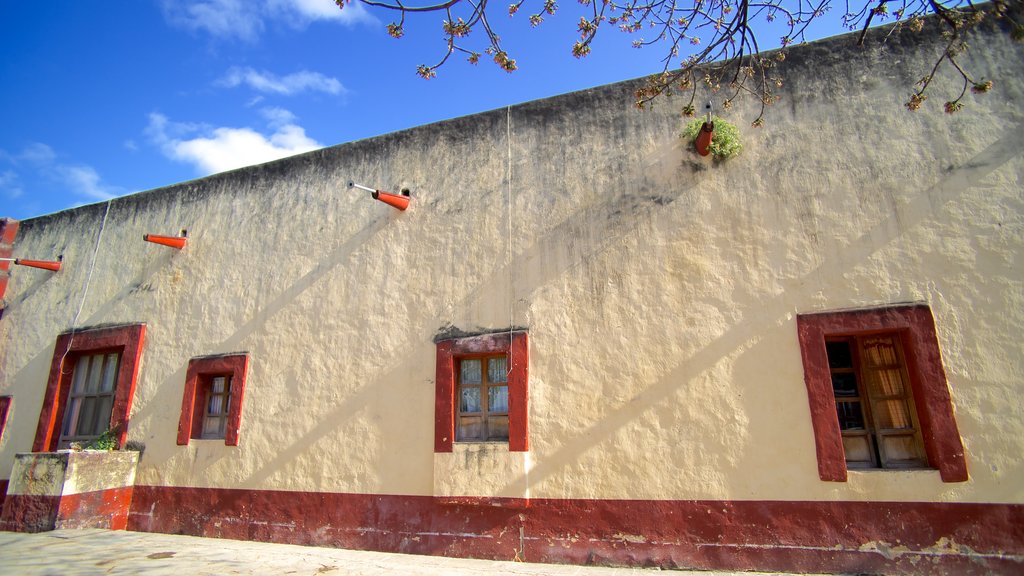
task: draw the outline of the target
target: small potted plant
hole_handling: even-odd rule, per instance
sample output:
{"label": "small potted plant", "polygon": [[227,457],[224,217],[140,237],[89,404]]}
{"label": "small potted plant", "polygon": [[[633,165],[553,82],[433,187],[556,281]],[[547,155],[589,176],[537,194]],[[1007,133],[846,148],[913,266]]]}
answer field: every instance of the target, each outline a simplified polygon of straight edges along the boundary
{"label": "small potted plant", "polygon": [[[701,118],[691,121],[683,130],[681,137],[687,145],[699,146],[712,156],[716,160],[724,160],[734,157],[740,153],[742,149],[739,129],[733,124],[715,115],[707,120]],[[706,141],[710,135],[710,142]]]}

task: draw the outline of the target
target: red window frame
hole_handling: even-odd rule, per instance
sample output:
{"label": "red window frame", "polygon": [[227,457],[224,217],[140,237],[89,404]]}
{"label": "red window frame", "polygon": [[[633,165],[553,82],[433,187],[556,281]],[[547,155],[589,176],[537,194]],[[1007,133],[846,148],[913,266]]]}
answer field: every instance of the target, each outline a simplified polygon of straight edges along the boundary
{"label": "red window frame", "polygon": [[[8,218],[0,218],[0,258],[11,258],[13,254],[13,246],[19,227],[19,221]],[[5,296],[9,281],[11,262],[4,260],[0,260],[0,319],[2,319],[6,305]]]}
{"label": "red window frame", "polygon": [[188,445],[190,439],[202,439],[202,425],[208,382],[210,377],[231,376],[230,403],[224,441],[227,446],[239,446],[242,403],[249,363],[249,353],[235,353],[231,354],[194,358],[190,360],[187,371],[177,438],[177,445]]}
{"label": "red window frame", "polygon": [[456,436],[457,398],[457,361],[463,358],[490,356],[504,354],[509,356],[510,369],[508,379],[509,451],[524,452],[529,450],[528,427],[529,342],[527,331],[495,333],[440,341],[436,342],[435,404],[435,453],[452,452]]}
{"label": "red window frame", "polygon": [[9,413],[12,400],[12,396],[0,396],[0,444],[2,442],[7,420]]}
{"label": "red window frame", "polygon": [[842,482],[847,481],[847,467],[837,415],[825,343],[828,337],[855,336],[881,332],[892,332],[898,334],[902,347],[929,466],[939,470],[942,482],[962,482],[968,480],[965,452],[953,412],[952,402],[940,354],[934,320],[929,307],[923,303],[869,309],[801,314],[797,315],[797,327],[815,441],[820,480]]}
{"label": "red window frame", "polygon": [[128,421],[138,377],[146,331],[146,324],[133,324],[64,333],[57,338],[43,402],[32,450],[36,452],[53,451],[57,449],[67,400],[72,382],[73,370],[65,370],[65,366],[73,366],[80,355],[112,351],[119,351],[121,356],[109,429],[118,431],[118,446],[122,446],[127,438]]}

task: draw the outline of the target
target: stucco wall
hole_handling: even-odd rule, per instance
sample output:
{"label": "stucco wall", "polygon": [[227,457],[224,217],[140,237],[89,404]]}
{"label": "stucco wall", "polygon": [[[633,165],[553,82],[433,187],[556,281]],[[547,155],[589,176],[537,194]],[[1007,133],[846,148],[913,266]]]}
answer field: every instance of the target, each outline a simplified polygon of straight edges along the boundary
{"label": "stucco wall", "polygon": [[[13,253],[34,259],[64,254],[64,268],[58,274],[19,268],[12,275],[0,331],[0,393],[15,397],[0,455],[0,478],[9,474],[15,452],[30,450],[57,334],[74,327],[145,321],[148,333],[127,436],[147,445],[135,481],[141,485],[381,494],[673,500],[847,500],[1024,503],[1021,328],[1024,324],[1024,194],[1023,49],[999,35],[970,51],[969,61],[998,87],[955,116],[902,110],[908,86],[930,66],[939,45],[915,46],[912,35],[890,39],[887,52],[854,49],[849,39],[822,42],[789,51],[781,98],[760,130],[745,126],[756,113],[747,101],[726,113],[744,132],[743,155],[722,164],[699,158],[680,142],[682,99],[661,99],[643,113],[630,106],[637,81],[612,85],[413,129],[22,222]],[[795,323],[796,313],[906,302],[927,302],[933,313],[971,478],[965,483],[943,484],[936,471],[853,471],[845,484],[819,480]],[[478,451],[433,454],[435,335],[452,331],[504,330],[526,328],[530,336],[530,453],[500,455],[480,466]],[[175,444],[186,369],[191,357],[243,351],[251,357],[238,447],[207,439]],[[344,186],[350,180],[388,190],[411,189],[412,207],[401,213]],[[142,242],[143,233],[174,235],[187,228],[189,245],[180,252]],[[933,95],[958,88],[943,79]]]}

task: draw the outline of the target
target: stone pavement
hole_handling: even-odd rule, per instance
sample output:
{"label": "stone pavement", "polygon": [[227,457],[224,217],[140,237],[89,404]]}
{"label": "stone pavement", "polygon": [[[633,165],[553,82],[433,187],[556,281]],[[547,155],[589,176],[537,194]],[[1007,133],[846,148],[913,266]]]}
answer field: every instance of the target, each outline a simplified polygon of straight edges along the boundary
{"label": "stone pavement", "polygon": [[[660,571],[637,568],[616,568],[539,564],[408,555],[266,543],[123,531],[85,530],[59,530],[34,534],[0,532],[0,574],[7,576],[163,575],[170,576],[216,575],[272,575],[381,576],[385,575],[424,576],[512,575],[521,576],[651,576]],[[750,575],[750,572],[691,572],[671,571],[675,575],[698,574],[702,576]]]}

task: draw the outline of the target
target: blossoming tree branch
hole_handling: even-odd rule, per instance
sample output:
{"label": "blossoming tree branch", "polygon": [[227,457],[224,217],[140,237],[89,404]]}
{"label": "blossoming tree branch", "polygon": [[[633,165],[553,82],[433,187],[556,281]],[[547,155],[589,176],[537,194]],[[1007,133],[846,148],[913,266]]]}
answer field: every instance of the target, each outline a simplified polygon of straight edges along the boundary
{"label": "blossoming tree branch", "polygon": [[[630,36],[633,47],[661,50],[663,55],[661,72],[650,77],[646,85],[634,94],[639,109],[660,95],[676,90],[690,94],[683,113],[693,115],[697,88],[701,84],[722,95],[725,109],[738,97],[749,96],[760,101],[760,111],[753,124],[762,125],[766,107],[778,99],[774,92],[783,85],[777,70],[785,58],[785,47],[805,41],[805,35],[813,22],[836,17],[845,29],[861,32],[856,42],[863,45],[868,27],[887,26],[886,38],[892,34],[921,32],[927,15],[935,14],[946,46],[912,89],[906,107],[912,111],[921,108],[938,73],[951,74],[963,81],[959,92],[944,102],[947,114],[961,110],[967,92],[984,93],[992,88],[992,79],[975,77],[962,63],[961,55],[969,48],[964,34],[987,19],[1004,19],[1015,41],[1024,41],[1024,26],[1015,20],[1009,6],[1017,0],[999,0],[979,5],[967,0],[760,0],[580,0],[571,9],[578,13],[578,35],[568,47],[576,58],[586,58],[598,33],[612,27]],[[517,70],[517,62],[503,45],[498,31],[503,19],[525,16],[535,28],[564,10],[553,0],[516,0],[508,6],[494,6],[487,0],[449,0],[440,3],[412,0],[354,0],[375,9],[394,12],[396,19],[386,26],[391,37],[402,38],[408,21],[419,16],[440,18],[445,43],[436,62],[419,66],[416,73],[428,80],[454,56],[461,55],[474,65],[485,55],[508,73]],[[335,0],[342,10],[351,0]],[[764,50],[781,49],[765,56]]]}

